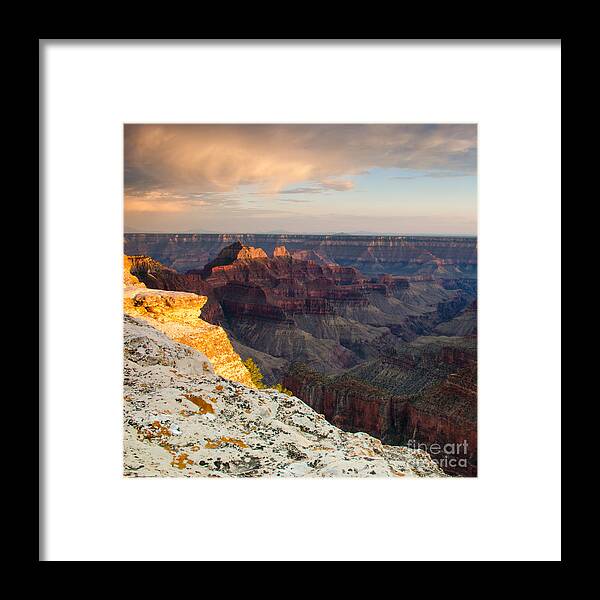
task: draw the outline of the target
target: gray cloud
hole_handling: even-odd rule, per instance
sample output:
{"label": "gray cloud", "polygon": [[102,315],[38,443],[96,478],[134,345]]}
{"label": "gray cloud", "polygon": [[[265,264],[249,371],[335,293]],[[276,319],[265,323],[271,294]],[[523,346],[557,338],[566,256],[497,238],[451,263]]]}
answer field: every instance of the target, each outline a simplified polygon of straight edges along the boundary
{"label": "gray cloud", "polygon": [[[127,210],[179,211],[190,201],[200,205],[235,201],[235,194],[241,186],[257,186],[262,194],[306,194],[350,190],[353,185],[350,177],[363,173],[371,168],[401,168],[426,171],[430,177],[455,176],[475,173],[477,157],[476,125],[125,125],[125,185]],[[288,187],[310,181],[311,186]]]}
{"label": "gray cloud", "polygon": [[278,192],[281,194],[320,194],[329,191],[348,191],[353,189],[354,185],[352,181],[346,180],[328,180],[320,182],[317,186],[307,187],[301,187],[285,189]]}
{"label": "gray cloud", "polygon": [[281,190],[278,194],[319,194],[324,192],[324,188],[320,187],[296,187],[298,188],[293,188]]}
{"label": "gray cloud", "polygon": [[354,185],[352,181],[346,180],[328,180],[321,182],[321,186],[326,189],[338,191],[347,191],[353,189]]}

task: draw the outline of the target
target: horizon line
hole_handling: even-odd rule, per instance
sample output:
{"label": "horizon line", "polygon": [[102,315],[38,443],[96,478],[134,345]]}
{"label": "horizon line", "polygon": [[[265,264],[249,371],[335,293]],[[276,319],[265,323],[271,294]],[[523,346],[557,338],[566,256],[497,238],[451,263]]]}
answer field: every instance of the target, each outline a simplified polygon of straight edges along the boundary
{"label": "horizon line", "polygon": [[124,235],[150,234],[157,235],[276,235],[287,236],[291,235],[300,236],[340,236],[371,237],[375,236],[382,237],[478,237],[478,233],[374,233],[329,232],[317,233],[279,232],[238,232],[232,231],[210,232],[176,231],[143,231],[123,231]]}

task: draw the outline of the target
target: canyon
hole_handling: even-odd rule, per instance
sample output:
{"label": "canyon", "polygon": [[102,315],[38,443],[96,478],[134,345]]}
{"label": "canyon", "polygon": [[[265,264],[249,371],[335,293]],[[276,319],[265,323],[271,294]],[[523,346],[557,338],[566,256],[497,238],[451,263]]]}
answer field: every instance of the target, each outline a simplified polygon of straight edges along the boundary
{"label": "canyon", "polygon": [[367,274],[380,274],[476,278],[477,266],[477,241],[474,237],[332,235],[259,234],[125,233],[124,252],[128,255],[149,255],[166,266],[181,272],[202,268],[216,257],[223,248],[236,242],[260,248],[271,256],[277,246],[285,246],[290,253],[324,262],[331,261],[341,266],[352,266]]}
{"label": "canyon", "polygon": [[[218,234],[125,234],[125,247],[130,275],[149,288],[204,298],[195,308],[206,325],[224,333],[235,356],[253,359],[262,371],[266,385],[281,384],[336,427],[347,432],[363,432],[393,446],[425,448],[449,475],[473,476],[477,474],[477,267],[475,238],[253,235]],[[130,307],[129,316],[148,319],[150,305],[138,291],[135,312]],[[188,314],[184,319],[186,328],[198,318]]]}
{"label": "canyon", "polygon": [[345,432],[334,426],[297,397],[271,389],[257,390],[247,369],[233,349],[224,330],[201,319],[201,311],[208,298],[193,293],[149,288],[132,273],[133,261],[126,255],[123,270],[124,353],[124,477],[261,477],[265,476],[286,477],[443,477],[444,473],[424,450],[386,445],[365,433]]}
{"label": "canyon", "polygon": [[447,472],[454,475],[473,476],[477,475],[477,400],[476,363],[471,352],[461,348],[457,353],[441,345],[435,351],[410,348],[413,353],[407,353],[403,356],[385,357],[366,362],[340,376],[327,376],[309,369],[302,365],[293,365],[284,376],[283,385],[324,416],[333,424],[347,431],[364,431],[389,444],[407,445],[425,449],[441,462]]}

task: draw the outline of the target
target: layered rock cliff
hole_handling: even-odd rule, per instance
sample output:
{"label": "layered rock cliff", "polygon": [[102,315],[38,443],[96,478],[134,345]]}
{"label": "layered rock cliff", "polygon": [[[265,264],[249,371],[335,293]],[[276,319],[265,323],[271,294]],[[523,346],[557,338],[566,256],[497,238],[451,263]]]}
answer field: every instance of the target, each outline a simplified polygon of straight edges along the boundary
{"label": "layered rock cliff", "polygon": [[437,324],[458,314],[474,296],[457,284],[448,290],[442,281],[413,281],[403,277],[384,275],[366,277],[354,268],[295,258],[285,247],[277,247],[270,258],[262,249],[246,247],[237,242],[225,248],[201,270],[178,273],[151,258],[139,256],[132,257],[132,273],[147,285],[163,289],[191,291],[209,298],[203,310],[204,320],[224,327],[245,358],[252,357],[263,370],[269,383],[278,382],[287,364],[298,360],[326,373],[347,369],[402,343],[432,332]]}
{"label": "layered rock cliff", "polygon": [[[156,328],[158,322],[152,318],[136,318],[126,315],[124,326],[124,474],[128,477],[197,476],[218,477],[294,477],[303,476],[328,477],[444,477],[443,473],[425,451],[396,446],[387,446],[365,433],[347,433],[334,426],[299,399],[271,390],[256,390],[216,375],[210,360],[192,347],[175,342]],[[155,303],[146,306],[157,308],[158,314],[165,309],[155,296]],[[179,310],[184,310],[191,300],[186,298]]]}
{"label": "layered rock cliff", "polygon": [[[393,278],[369,280],[354,268],[335,265],[322,265],[310,260],[300,260],[290,256],[285,248],[279,246],[270,259],[262,249],[244,247],[239,242],[223,249],[214,261],[207,264],[201,271],[202,280],[221,298],[226,298],[232,308],[237,304],[263,305],[275,308],[274,318],[278,319],[297,313],[332,314],[337,304],[366,306],[368,302],[367,293],[371,291],[390,294],[392,289],[404,287],[405,281]],[[193,275],[195,271],[190,271],[187,275]]]}
{"label": "layered rock cliff", "polygon": [[477,302],[474,301],[450,320],[441,323],[435,327],[434,332],[437,334],[447,336],[459,336],[464,337],[477,335]]}
{"label": "layered rock cliff", "polygon": [[438,278],[476,277],[477,255],[477,239],[468,237],[392,236],[260,234],[165,234],[127,233],[125,237],[125,254],[146,254],[166,265],[180,271],[199,269],[216,257],[223,248],[237,242],[247,246],[261,247],[270,256],[277,246],[284,246],[292,256],[296,251],[313,252],[323,259],[344,266],[353,266],[365,274],[428,275]]}
{"label": "layered rock cliff", "polygon": [[436,338],[423,338],[402,353],[378,358],[364,363],[338,376],[326,376],[299,364],[293,365],[282,380],[286,387],[334,424],[347,431],[365,431],[387,443],[408,444],[436,451],[433,457],[450,474],[474,477],[477,473],[477,394],[476,349],[466,341],[454,340],[454,346],[447,345]]}
{"label": "layered rock cliff", "polygon": [[123,284],[125,288],[130,287],[145,287],[145,284],[142,283],[136,275],[131,272],[133,264],[131,257],[125,255],[123,259],[124,260],[123,273]]}
{"label": "layered rock cliff", "polygon": [[125,257],[124,282],[124,313],[145,320],[174,340],[203,352],[209,359],[216,373],[226,378],[249,386],[253,386],[250,374],[233,348],[225,332],[221,327],[208,323],[200,318],[201,310],[208,298],[200,296],[195,293],[149,289],[130,272],[132,261],[130,257]]}
{"label": "layered rock cliff", "polygon": [[189,291],[207,297],[207,301],[203,308],[203,319],[214,324],[221,324],[224,318],[222,310],[212,291],[211,287],[197,274],[182,274],[165,266],[159,262],[147,256],[138,255],[127,257],[130,272],[148,288],[175,291]]}

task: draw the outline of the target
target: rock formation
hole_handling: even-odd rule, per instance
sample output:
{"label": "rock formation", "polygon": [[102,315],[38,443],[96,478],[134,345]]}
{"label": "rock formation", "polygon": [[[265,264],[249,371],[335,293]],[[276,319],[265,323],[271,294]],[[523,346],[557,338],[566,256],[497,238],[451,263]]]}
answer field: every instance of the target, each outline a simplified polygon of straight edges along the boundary
{"label": "rock formation", "polygon": [[477,258],[477,239],[469,237],[326,235],[228,234],[164,234],[126,233],[125,238],[125,255],[141,254],[150,256],[167,266],[182,272],[193,269],[200,270],[206,264],[215,259],[223,248],[237,242],[245,246],[259,247],[271,255],[277,246],[284,246],[291,255],[297,251],[314,253],[341,266],[353,266],[365,274],[428,275],[439,279],[450,278],[476,278]]}
{"label": "rock formation", "polygon": [[411,281],[407,278],[389,275],[366,277],[354,268],[299,259],[280,248],[271,259],[261,249],[244,247],[240,242],[236,242],[221,250],[215,259],[199,271],[178,273],[147,257],[132,257],[132,273],[149,286],[172,290],[185,290],[206,296],[208,300],[203,310],[203,319],[224,328],[246,358],[251,356],[264,371],[267,383],[277,382],[290,362],[299,361],[325,372],[350,368],[388,348],[432,332],[437,324],[458,314],[473,296],[456,285],[450,291],[439,281]]}
{"label": "rock formation", "polygon": [[200,318],[200,312],[208,298],[192,293],[149,289],[129,272],[132,262],[129,257],[125,257],[124,282],[124,313],[150,322],[156,328],[174,340],[197,349],[205,354],[211,362],[216,373],[222,376],[249,386],[253,385],[249,373],[231,344],[226,333],[221,327],[208,323]]}
{"label": "rock formation", "polygon": [[476,352],[472,349],[420,342],[401,355],[389,356],[364,363],[338,376],[326,376],[300,365],[294,365],[284,377],[282,384],[337,426],[347,431],[364,431],[387,443],[423,445],[427,449],[434,445],[441,446],[435,457],[446,471],[455,475],[472,476],[477,475],[477,407]]}
{"label": "rock formation", "polygon": [[128,256],[130,272],[148,288],[175,291],[189,291],[209,298],[203,308],[203,319],[213,324],[222,324],[224,317],[220,305],[215,298],[211,288],[198,274],[182,274],[163,265],[159,262],[147,256]]}
{"label": "rock formation", "polygon": [[206,264],[201,273],[209,274],[212,270],[224,265],[229,265],[236,261],[241,261],[261,259],[269,258],[263,249],[243,245],[238,241],[223,248],[214,260]]}
{"label": "rock formation", "polygon": [[307,261],[311,261],[321,265],[335,265],[336,263],[330,259],[328,259],[325,257],[312,250],[297,250],[290,255],[297,260]]}
{"label": "rock formation", "polygon": [[146,287],[131,271],[133,264],[131,257],[125,255],[124,258],[123,281],[123,285],[127,288],[128,287]]}
{"label": "rock formation", "polygon": [[457,315],[451,319],[443,322],[435,327],[434,332],[440,335],[449,336],[459,336],[464,337],[477,335],[477,303],[475,301]]}
{"label": "rock formation", "polygon": [[[256,390],[216,375],[207,357],[190,346],[177,343],[155,328],[157,320],[124,316],[124,474],[128,477],[197,476],[220,477],[255,477],[264,476],[287,477],[309,476],[320,477],[444,477],[443,473],[424,451],[398,446],[387,446],[365,433],[347,433],[332,425],[299,399],[271,390]],[[179,297],[180,310],[186,310],[192,300]],[[155,297],[153,305],[159,314],[167,309]]]}

